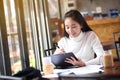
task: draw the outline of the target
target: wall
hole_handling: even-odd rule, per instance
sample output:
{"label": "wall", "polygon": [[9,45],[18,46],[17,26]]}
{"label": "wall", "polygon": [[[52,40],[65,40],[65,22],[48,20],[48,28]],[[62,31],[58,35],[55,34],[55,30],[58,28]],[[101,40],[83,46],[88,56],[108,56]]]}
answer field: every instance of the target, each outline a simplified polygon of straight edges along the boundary
{"label": "wall", "polygon": [[[104,13],[108,13],[110,8],[111,9],[117,8],[120,14],[120,0],[75,0],[76,4],[76,9],[80,11],[81,12],[86,12],[87,11],[89,15],[92,15],[91,11],[92,13],[92,11],[96,11],[96,7],[101,7],[102,8],[102,12]],[[63,18],[63,17],[66,11],[66,6],[68,6],[68,0],[60,0],[60,5],[61,11],[60,12],[62,20]]]}

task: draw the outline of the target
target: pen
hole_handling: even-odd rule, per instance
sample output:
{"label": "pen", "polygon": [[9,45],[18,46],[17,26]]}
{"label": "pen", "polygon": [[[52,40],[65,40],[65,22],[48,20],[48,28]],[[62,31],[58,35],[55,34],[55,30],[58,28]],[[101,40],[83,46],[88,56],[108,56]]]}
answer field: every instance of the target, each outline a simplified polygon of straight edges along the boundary
{"label": "pen", "polygon": [[57,43],[54,45],[58,48],[61,48],[57,45],[59,44]]}
{"label": "pen", "polygon": [[60,48],[58,45],[55,47]]}

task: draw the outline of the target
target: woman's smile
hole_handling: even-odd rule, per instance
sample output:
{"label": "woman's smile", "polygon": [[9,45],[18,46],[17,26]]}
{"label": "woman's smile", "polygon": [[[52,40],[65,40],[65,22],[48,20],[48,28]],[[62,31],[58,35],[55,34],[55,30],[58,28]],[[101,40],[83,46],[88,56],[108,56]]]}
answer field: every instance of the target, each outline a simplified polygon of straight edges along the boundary
{"label": "woman's smile", "polygon": [[71,33],[70,35],[73,39],[73,37],[77,37],[76,33]]}

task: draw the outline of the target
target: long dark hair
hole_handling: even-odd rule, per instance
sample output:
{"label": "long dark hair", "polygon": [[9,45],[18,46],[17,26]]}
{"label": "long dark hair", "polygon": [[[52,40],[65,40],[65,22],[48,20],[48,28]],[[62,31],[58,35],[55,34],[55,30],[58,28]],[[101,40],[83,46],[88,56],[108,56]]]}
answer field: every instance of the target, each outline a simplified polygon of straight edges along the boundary
{"label": "long dark hair", "polygon": [[[69,17],[73,19],[72,20],[76,21],[77,22],[81,25],[83,26],[81,30],[82,30],[82,32],[92,31],[92,30],[88,25],[84,18],[78,10],[72,10],[68,11],[66,14],[65,12],[64,20],[65,22],[65,19]],[[64,25],[64,32],[63,36],[67,37],[68,39],[69,36],[65,29],[65,23]]]}

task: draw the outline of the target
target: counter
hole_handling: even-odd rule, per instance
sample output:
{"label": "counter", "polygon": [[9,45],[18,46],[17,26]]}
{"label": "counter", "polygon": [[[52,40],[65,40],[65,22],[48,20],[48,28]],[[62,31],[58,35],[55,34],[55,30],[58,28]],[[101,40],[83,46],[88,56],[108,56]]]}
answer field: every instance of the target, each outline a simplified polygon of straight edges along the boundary
{"label": "counter", "polygon": [[113,32],[119,32],[120,30],[120,17],[116,18],[107,18],[99,20],[91,20],[87,21],[88,25],[92,28],[94,32],[96,32],[99,37],[101,41],[101,42],[114,41],[113,34]]}

